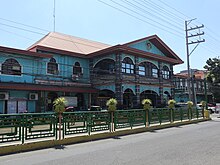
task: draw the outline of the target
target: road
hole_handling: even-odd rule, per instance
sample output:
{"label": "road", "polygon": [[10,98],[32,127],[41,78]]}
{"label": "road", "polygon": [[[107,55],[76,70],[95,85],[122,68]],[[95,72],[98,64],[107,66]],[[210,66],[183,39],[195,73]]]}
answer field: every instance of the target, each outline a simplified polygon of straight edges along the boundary
{"label": "road", "polygon": [[211,121],[205,122],[178,127],[137,134],[135,135],[130,135],[108,139],[89,142],[61,147],[16,154],[4,156],[0,157],[0,164],[3,165],[77,165],[144,165],[198,165],[215,165],[220,164],[220,118],[215,118]]}

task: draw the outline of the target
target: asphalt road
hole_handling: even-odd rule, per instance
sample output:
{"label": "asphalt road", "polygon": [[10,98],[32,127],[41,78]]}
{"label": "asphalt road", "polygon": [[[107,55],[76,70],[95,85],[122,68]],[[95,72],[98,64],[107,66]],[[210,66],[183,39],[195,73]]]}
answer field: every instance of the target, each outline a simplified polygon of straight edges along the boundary
{"label": "asphalt road", "polygon": [[33,164],[40,165],[124,165],[122,164],[131,165],[197,165],[216,165],[220,164],[220,118],[214,118],[214,120],[206,122],[178,127],[131,135],[109,139],[89,142],[61,147],[23,153],[5,156],[0,157],[0,165],[29,165]]}

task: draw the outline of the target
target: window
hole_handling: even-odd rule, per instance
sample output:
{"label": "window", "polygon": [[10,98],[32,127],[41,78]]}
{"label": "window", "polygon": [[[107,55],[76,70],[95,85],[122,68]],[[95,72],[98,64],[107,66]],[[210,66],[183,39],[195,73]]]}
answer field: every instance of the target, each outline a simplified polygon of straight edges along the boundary
{"label": "window", "polygon": [[134,74],[134,65],[131,59],[127,57],[123,60],[122,65],[122,71],[123,73]]}
{"label": "window", "polygon": [[52,57],[47,65],[47,73],[52,74],[58,74],[58,64],[57,64],[55,59],[53,58]]}
{"label": "window", "polygon": [[158,71],[157,67],[153,64],[148,62],[143,62],[145,63],[141,63],[139,66],[139,75],[144,76],[158,78]]}
{"label": "window", "polygon": [[165,79],[170,79],[170,75],[169,68],[166,66],[164,66],[162,72],[162,77]]}
{"label": "window", "polygon": [[10,58],[12,59],[7,59],[2,65],[2,74],[12,75],[16,75],[21,76],[21,66],[18,62],[17,60]]}
{"label": "window", "polygon": [[139,66],[139,75],[145,76],[146,72],[145,71],[145,67],[143,66]]}
{"label": "window", "polygon": [[73,74],[78,75],[82,74],[82,69],[79,62],[76,62],[74,66],[73,67]]}
{"label": "window", "polygon": [[157,78],[158,78],[158,70],[156,66],[154,65],[152,65],[152,77]]}

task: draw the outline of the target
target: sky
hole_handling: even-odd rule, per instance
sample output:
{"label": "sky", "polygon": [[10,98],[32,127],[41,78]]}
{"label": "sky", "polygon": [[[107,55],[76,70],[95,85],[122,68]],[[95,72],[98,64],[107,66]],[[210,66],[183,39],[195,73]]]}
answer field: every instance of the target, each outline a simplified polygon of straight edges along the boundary
{"label": "sky", "polygon": [[[219,0],[148,0],[55,0],[55,31],[108,44],[113,45],[121,44],[156,34],[184,61],[184,64],[174,66],[174,72],[177,73],[182,70],[187,69],[186,56],[185,21],[196,18],[188,26],[188,28],[204,25],[200,32],[204,31],[206,33],[200,39],[205,39],[205,43],[200,43],[190,56],[190,68],[203,69],[207,59],[220,56],[220,31],[218,30],[220,26],[219,18],[220,4]],[[0,21],[0,46],[13,47],[11,48],[25,49],[37,41],[49,32],[54,30],[54,0],[1,0]],[[190,42],[199,39],[197,38],[190,38]],[[197,45],[190,45],[190,51]],[[191,31],[190,34],[195,34],[199,31]]]}

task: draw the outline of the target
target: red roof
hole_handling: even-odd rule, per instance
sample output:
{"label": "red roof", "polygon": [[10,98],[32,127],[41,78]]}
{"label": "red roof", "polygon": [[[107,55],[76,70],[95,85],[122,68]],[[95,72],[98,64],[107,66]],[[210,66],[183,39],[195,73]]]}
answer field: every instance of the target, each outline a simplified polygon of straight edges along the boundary
{"label": "red roof", "polygon": [[53,57],[52,56],[52,55],[40,53],[30,51],[18,49],[6,47],[0,46],[0,52],[10,53],[15,54],[24,55],[36,57],[49,58]]}

